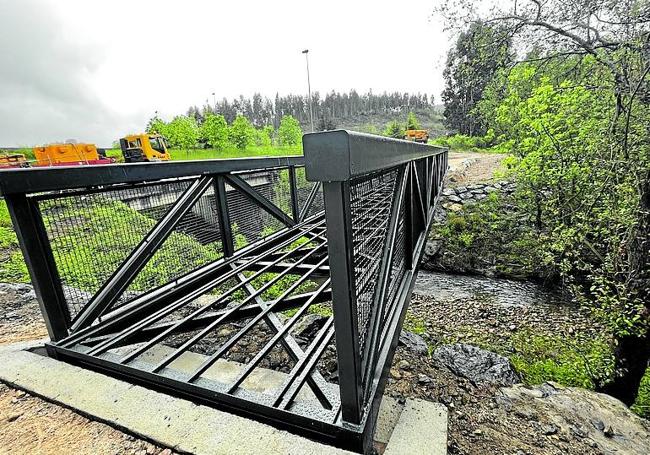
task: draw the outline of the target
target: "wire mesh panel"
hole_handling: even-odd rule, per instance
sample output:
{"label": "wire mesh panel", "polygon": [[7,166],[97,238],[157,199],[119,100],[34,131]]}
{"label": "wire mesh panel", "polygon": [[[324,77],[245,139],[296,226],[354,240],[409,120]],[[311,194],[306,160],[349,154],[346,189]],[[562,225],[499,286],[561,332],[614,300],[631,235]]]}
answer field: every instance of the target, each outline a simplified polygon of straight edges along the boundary
{"label": "wire mesh panel", "polygon": [[392,169],[384,172],[370,175],[351,182],[350,193],[352,237],[353,245],[353,258],[356,287],[356,296],[360,351],[364,352],[369,320],[376,288],[383,248],[386,243],[386,237],[398,170]]}
{"label": "wire mesh panel", "polygon": [[405,204],[403,203],[400,209],[398,221],[398,225],[395,240],[390,270],[390,275],[388,283],[386,298],[386,304],[384,308],[384,313],[381,318],[381,322],[382,326],[379,333],[384,333],[384,327],[386,323],[393,311],[400,283],[407,269],[406,258],[407,250],[406,239]]}
{"label": "wire mesh panel", "polygon": [[[192,180],[182,180],[149,185],[140,185],[103,191],[79,192],[53,197],[35,197],[41,213],[63,288],[63,292],[72,317],[74,317],[106,280],[129,255],[192,182]],[[150,273],[151,277],[161,283],[177,272],[178,265],[160,268]]]}
{"label": "wire mesh panel", "polygon": [[[285,227],[285,225],[249,197],[230,184],[226,184],[226,191],[232,231],[235,241],[235,248],[238,249],[248,244],[268,236]],[[288,169],[275,169],[259,172],[238,174],[254,191],[281,210],[287,216],[291,216],[291,194]]]}
{"label": "wire mesh panel", "polygon": [[222,241],[219,228],[219,218],[214,187],[208,190],[194,203],[186,214],[182,216],[170,235],[156,251],[144,267],[137,275],[124,294],[113,308],[118,306],[138,295],[172,281],[205,265],[223,257]]}
{"label": "wire mesh panel", "polygon": [[[304,167],[296,168],[296,180],[297,192],[298,206],[302,214],[304,211],[304,219],[324,211],[324,204],[322,192],[322,186],[318,183],[313,183],[306,180],[305,170]],[[315,189],[315,193],[311,199],[310,197]]]}

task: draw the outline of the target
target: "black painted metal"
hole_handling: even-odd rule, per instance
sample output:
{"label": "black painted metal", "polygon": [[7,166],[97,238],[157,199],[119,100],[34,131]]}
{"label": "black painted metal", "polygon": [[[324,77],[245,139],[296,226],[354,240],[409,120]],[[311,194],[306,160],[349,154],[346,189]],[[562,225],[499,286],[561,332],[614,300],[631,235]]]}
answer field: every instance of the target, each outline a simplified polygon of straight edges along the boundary
{"label": "black painted metal", "polygon": [[[62,359],[271,423],[347,449],[369,453],[381,397],[411,293],[419,261],[447,165],[445,149],[344,131],[309,134],[303,138],[305,157],[121,165],[0,171],[0,191],[5,195],[50,334],[47,352]],[[127,251],[115,251],[120,261],[83,257],[74,248],[89,237],[69,235],[79,228],[110,232],[128,241]],[[98,268],[102,285],[70,292],[72,283],[92,283],[96,276],[71,276],[65,262],[71,255]],[[85,215],[101,226],[83,226],[86,218],[75,219],[74,204],[84,204]],[[90,296],[76,312],[72,316],[70,295]],[[322,195],[325,212],[315,213],[313,206]],[[278,382],[270,390],[258,391],[271,378]],[[309,184],[296,177],[303,166]]]}
{"label": "black painted metal", "polygon": [[231,222],[227,202],[227,198],[225,184],[225,178],[221,175],[217,175],[215,178],[215,195],[219,217],[219,222],[220,232],[224,254],[227,258],[233,255],[235,250],[231,226]]}
{"label": "black painted metal", "polygon": [[227,178],[228,182],[249,198],[253,202],[283,223],[288,226],[292,226],[296,223],[279,208],[274,204],[270,202],[260,194],[246,182],[238,176],[234,175],[228,175]]}
{"label": "black painted metal", "polygon": [[56,267],[50,246],[44,233],[43,221],[34,203],[23,194],[13,194],[5,198],[8,208],[27,266],[38,300],[41,312],[44,318],[50,339],[60,339],[67,335],[70,324],[70,314],[65,302]]}

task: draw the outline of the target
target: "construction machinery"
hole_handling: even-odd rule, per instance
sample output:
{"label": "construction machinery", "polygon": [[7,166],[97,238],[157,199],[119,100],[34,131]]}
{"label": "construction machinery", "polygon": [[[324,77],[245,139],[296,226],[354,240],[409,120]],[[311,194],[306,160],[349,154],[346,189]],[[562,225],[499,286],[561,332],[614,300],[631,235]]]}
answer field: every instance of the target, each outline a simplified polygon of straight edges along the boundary
{"label": "construction machinery", "polygon": [[0,153],[0,169],[9,168],[16,168],[29,167],[29,164],[24,154],[18,154]]}
{"label": "construction machinery", "polygon": [[429,134],[427,130],[418,130],[413,129],[409,130],[405,130],[404,139],[420,143],[427,143],[429,139]]}
{"label": "construction machinery", "polygon": [[110,164],[115,162],[115,158],[107,158],[104,149],[99,149],[93,144],[61,143],[32,148],[36,161],[34,165],[39,167],[46,166],[64,166],[87,165]]}
{"label": "construction machinery", "polygon": [[166,139],[161,134],[133,134],[120,139],[120,145],[125,162],[166,161],[170,160],[170,155],[168,151],[169,146]]}

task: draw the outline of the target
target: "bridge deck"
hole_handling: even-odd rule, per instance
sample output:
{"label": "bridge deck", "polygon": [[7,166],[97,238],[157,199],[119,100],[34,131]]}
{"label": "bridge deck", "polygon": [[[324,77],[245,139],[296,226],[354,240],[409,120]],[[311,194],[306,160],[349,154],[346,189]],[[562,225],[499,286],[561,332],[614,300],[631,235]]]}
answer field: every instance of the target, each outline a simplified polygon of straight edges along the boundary
{"label": "bridge deck", "polygon": [[[124,307],[86,329],[49,346],[54,354],[137,378],[153,379],[163,387],[173,384],[175,388],[202,397],[226,402],[236,406],[238,400],[257,403],[272,410],[286,410],[333,424],[340,421],[333,322],[325,224],[322,213],[304,223],[284,231],[281,237],[259,254],[251,255],[244,252],[222,261],[221,273],[200,288],[159,305],[149,302],[149,315],[140,319],[143,308],[140,304]],[[259,388],[259,371],[280,371],[284,379],[273,387]],[[229,375],[215,377],[213,365],[225,361],[230,363]],[[184,368],[193,353],[202,359],[190,371]],[[304,387],[312,393],[299,394]]]}

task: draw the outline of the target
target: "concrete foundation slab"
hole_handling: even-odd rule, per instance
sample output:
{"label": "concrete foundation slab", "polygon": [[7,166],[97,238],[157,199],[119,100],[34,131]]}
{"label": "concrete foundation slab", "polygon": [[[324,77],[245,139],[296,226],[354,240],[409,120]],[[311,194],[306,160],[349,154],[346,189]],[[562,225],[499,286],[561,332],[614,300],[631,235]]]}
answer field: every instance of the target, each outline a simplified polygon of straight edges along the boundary
{"label": "concrete foundation slab", "polygon": [[[347,454],[351,452],[321,444],[258,422],[141,387],[95,372],[39,355],[26,349],[43,345],[42,341],[0,347],[0,381],[76,411],[91,418],[98,420],[180,452],[203,454],[271,454],[313,455]],[[386,447],[385,453],[390,455],[407,454],[446,454],[447,415],[444,406],[436,403],[409,400],[402,406],[394,400],[385,399],[382,404],[376,439]]]}

